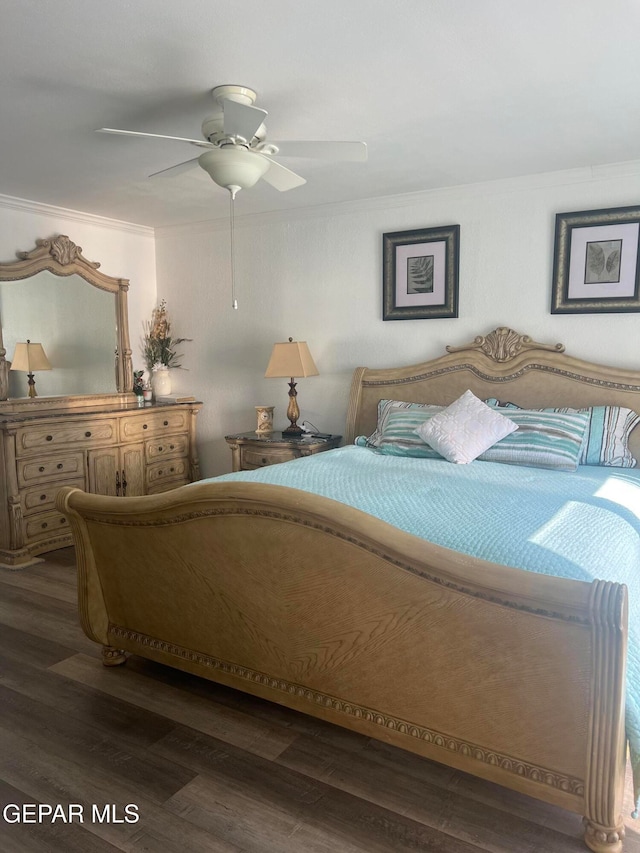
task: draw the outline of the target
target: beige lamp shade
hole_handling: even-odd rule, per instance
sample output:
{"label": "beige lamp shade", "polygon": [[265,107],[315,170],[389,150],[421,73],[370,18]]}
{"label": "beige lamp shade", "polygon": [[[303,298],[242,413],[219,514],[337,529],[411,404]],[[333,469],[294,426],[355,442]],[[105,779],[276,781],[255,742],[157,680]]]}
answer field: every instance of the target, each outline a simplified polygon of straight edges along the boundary
{"label": "beige lamp shade", "polygon": [[34,343],[29,340],[25,343],[21,342],[16,343],[14,355],[11,364],[11,370],[27,372],[28,376],[28,395],[30,398],[37,396],[35,385],[34,371],[51,370],[52,368],[48,360],[41,343]]}
{"label": "beige lamp shade", "polygon": [[269,363],[265,374],[266,378],[305,377],[319,374],[306,342],[294,341],[290,338],[288,342],[282,342],[274,344]]}
{"label": "beige lamp shade", "polygon": [[52,369],[41,343],[35,343],[28,340],[26,343],[16,343],[15,350],[11,365],[11,370],[30,372],[46,370]]}
{"label": "beige lamp shade", "polygon": [[265,374],[266,378],[290,378],[289,387],[289,400],[287,415],[291,425],[282,431],[282,436],[288,438],[299,438],[303,432],[302,428],[297,425],[297,420],[300,414],[296,398],[297,396],[295,378],[319,375],[318,371],[309,350],[306,342],[293,341],[290,337],[288,342],[282,342],[274,344],[270,360]]}

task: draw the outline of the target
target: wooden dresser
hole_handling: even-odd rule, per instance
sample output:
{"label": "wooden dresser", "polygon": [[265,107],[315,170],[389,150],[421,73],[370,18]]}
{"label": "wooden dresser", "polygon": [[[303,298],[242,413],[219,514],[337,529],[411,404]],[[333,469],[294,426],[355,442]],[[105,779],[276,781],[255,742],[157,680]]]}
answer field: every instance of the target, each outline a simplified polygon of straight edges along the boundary
{"label": "wooden dresser", "polygon": [[35,555],[72,544],[67,520],[55,508],[55,498],[60,486],[74,486],[93,493],[117,496],[134,496],[162,492],[200,478],[195,439],[196,416],[201,407],[200,403],[178,404],[147,404],[140,408],[133,398],[121,403],[68,409],[0,414],[0,434],[2,441],[0,460],[0,565],[18,567],[33,562]]}

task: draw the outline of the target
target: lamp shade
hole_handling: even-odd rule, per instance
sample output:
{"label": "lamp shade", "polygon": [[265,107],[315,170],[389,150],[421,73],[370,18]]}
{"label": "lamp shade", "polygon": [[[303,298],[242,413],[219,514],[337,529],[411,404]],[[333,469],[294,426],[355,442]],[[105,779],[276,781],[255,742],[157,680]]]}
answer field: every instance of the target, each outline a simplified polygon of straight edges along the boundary
{"label": "lamp shade", "polygon": [[319,374],[306,342],[294,341],[290,338],[288,342],[275,343],[271,355],[264,377],[273,378],[290,377],[290,378],[311,376]]}
{"label": "lamp shade", "polygon": [[29,340],[25,343],[22,342],[16,343],[15,350],[10,369],[18,371],[30,372],[48,370],[52,369],[41,343],[34,343]]}

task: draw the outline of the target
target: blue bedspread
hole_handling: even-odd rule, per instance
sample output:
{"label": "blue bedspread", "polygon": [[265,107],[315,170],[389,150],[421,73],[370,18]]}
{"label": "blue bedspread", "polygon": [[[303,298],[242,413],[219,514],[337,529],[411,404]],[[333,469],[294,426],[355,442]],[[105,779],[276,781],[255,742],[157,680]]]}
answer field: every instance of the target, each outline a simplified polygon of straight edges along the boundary
{"label": "blue bedspread", "polygon": [[637,800],[640,793],[640,470],[582,466],[574,473],[478,461],[463,466],[444,461],[383,456],[368,448],[349,446],[288,463],[214,478],[218,480],[245,480],[287,486],[326,496],[359,509],[431,542],[500,564],[578,580],[604,579],[626,584],[629,590],[629,637],[626,709],[626,726],[634,773]]}

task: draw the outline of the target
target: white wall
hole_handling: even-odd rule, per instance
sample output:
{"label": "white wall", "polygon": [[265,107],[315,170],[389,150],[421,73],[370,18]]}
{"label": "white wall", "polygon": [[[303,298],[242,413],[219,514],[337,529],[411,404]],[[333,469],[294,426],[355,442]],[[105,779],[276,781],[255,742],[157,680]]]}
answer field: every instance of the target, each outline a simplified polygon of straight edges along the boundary
{"label": "white wall", "polygon": [[[149,316],[156,300],[155,246],[153,229],[5,196],[0,196],[0,261],[9,262],[17,259],[16,252],[34,250],[37,238],[48,238],[58,234],[65,234],[76,244],[82,248],[84,257],[100,263],[100,270],[108,275],[131,280],[128,298],[131,341],[135,365],[142,368],[143,364],[137,360],[143,320]],[[41,373],[36,376],[38,392],[41,396],[61,393],[55,384],[56,373],[55,366],[51,373]],[[54,337],[58,320],[55,311],[48,317],[51,324],[50,335],[46,331],[46,314],[40,318],[44,328],[42,342]],[[6,327],[5,344],[8,359],[13,355],[9,347],[12,336],[7,319],[3,317],[2,321]],[[78,326],[91,322],[91,318],[83,317],[80,312],[76,319]],[[81,387],[76,393],[88,393],[88,389]],[[20,283],[16,282],[15,287],[20,288]],[[115,391],[115,377],[112,390]],[[115,345],[115,325],[113,339]],[[26,377],[24,383],[26,395]]]}
{"label": "white wall", "polygon": [[[384,366],[414,363],[442,354],[446,345],[466,342],[503,324],[545,342],[563,342],[572,355],[628,367],[639,367],[640,314],[553,315],[549,314],[555,213],[638,204],[640,193],[640,162],[582,169],[356,203],[243,218],[241,193],[236,204],[236,283],[239,311],[231,310],[228,226],[221,221],[156,230],[158,296],[167,298],[175,334],[195,339],[184,346],[186,370],[174,374],[174,389],[194,393],[206,403],[200,415],[199,441],[203,473],[210,476],[230,469],[230,455],[223,435],[255,428],[254,405],[276,405],[275,427],[286,426],[287,381],[262,378],[274,342],[292,337],[308,342],[321,375],[297,382],[301,415],[326,432],[343,433],[351,373],[357,365]],[[382,233],[455,223],[461,224],[459,319],[381,321]]]}
{"label": "white wall", "polygon": [[[308,341],[321,375],[297,382],[301,416],[325,432],[343,432],[351,373],[357,365],[382,366],[413,363],[442,354],[447,343],[463,343],[502,324],[540,340],[565,343],[572,355],[633,368],[639,363],[640,314],[556,315],[549,314],[555,213],[636,204],[640,197],[640,161],[361,202],[242,218],[242,197],[238,197],[236,227],[236,282],[239,310],[231,309],[228,223],[221,221],[156,230],[147,228],[0,196],[0,260],[13,260],[16,250],[31,250],[36,238],[65,233],[107,274],[130,279],[129,304],[134,367],[143,367],[140,349],[142,326],[156,303],[156,272],[158,297],[168,299],[174,334],[195,339],[183,345],[185,371],[173,372],[174,390],[195,393],[205,404],[199,418],[199,443],[203,474],[212,475],[229,470],[231,457],[223,435],[255,428],[255,404],[276,406],[276,428],[286,426],[287,381],[263,379],[273,342],[291,337]],[[455,223],[461,225],[460,318],[448,320],[381,321],[382,236],[384,232]]]}

